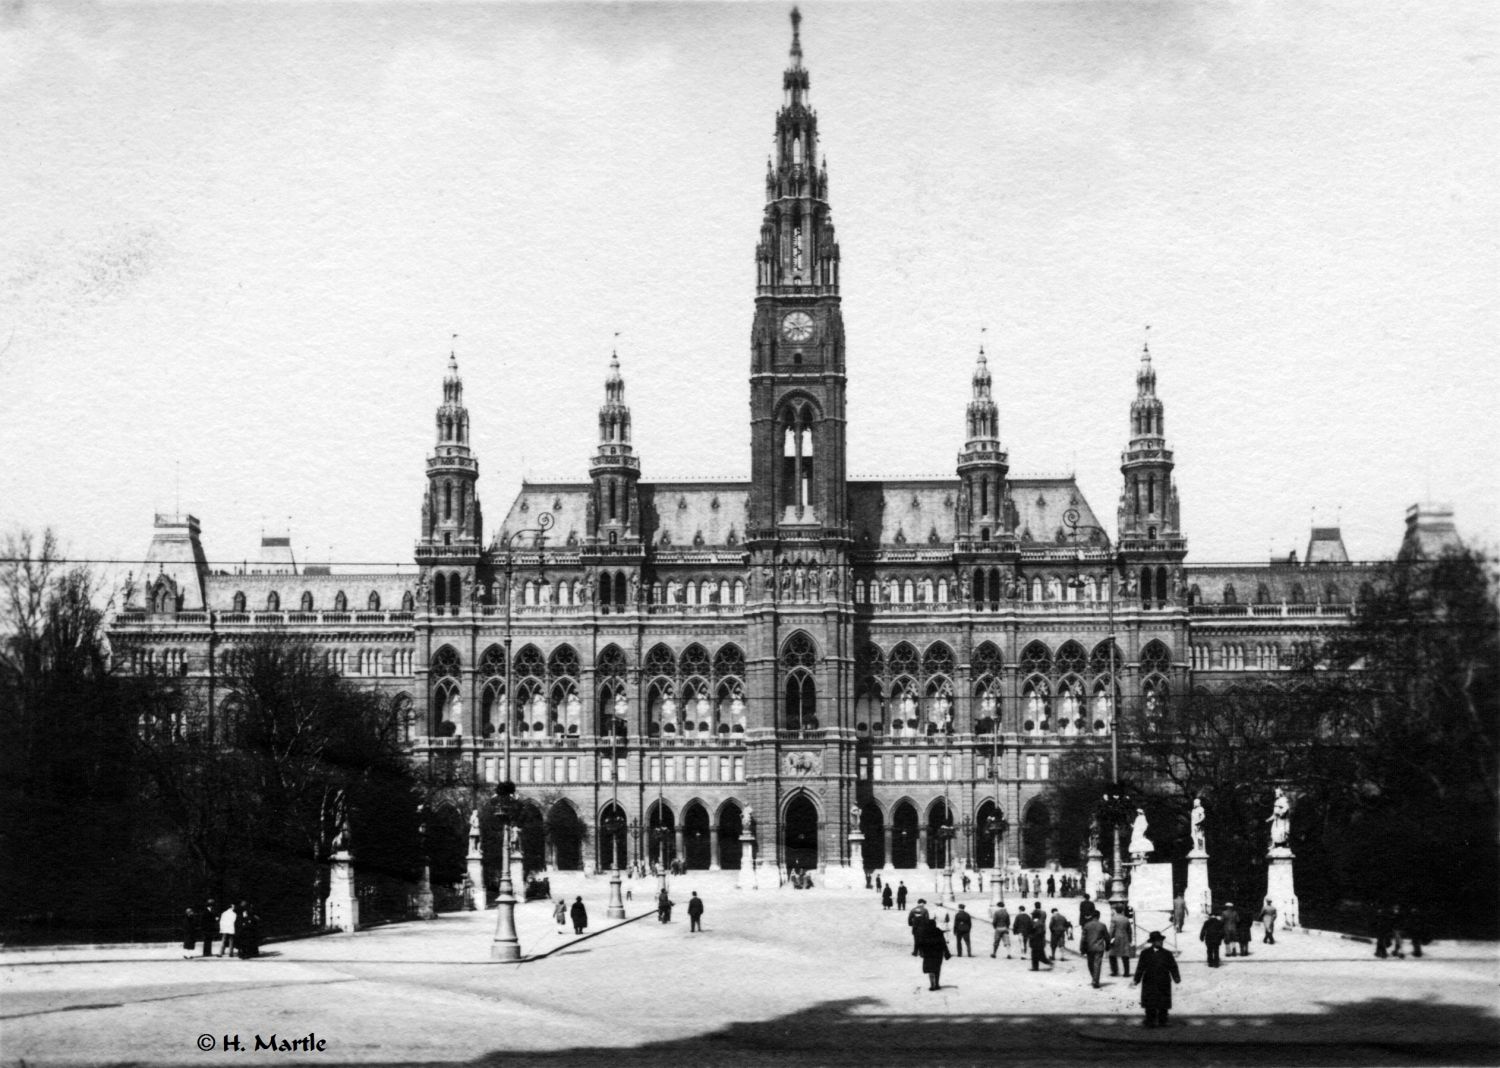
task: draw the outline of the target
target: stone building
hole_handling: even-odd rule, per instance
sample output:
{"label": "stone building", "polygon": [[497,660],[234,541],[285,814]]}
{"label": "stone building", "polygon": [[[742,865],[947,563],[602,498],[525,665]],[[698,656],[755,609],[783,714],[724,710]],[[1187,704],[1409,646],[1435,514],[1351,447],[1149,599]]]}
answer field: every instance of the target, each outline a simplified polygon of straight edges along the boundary
{"label": "stone building", "polygon": [[[1002,814],[1010,826],[1001,848],[1030,865],[1077,862],[1082,843],[1057,841],[1045,799],[1053,766],[1070,748],[1108,745],[1112,709],[1166,701],[1191,686],[1220,688],[1287,669],[1297,652],[1346,619],[1372,567],[1349,561],[1337,528],[1315,528],[1305,557],[1255,566],[1190,563],[1154,367],[1143,349],[1130,411],[1121,413],[1124,447],[1114,538],[1073,479],[1012,476],[983,350],[979,352],[951,479],[862,479],[847,473],[845,340],[840,308],[840,256],[795,14],[755,263],[749,352],[749,481],[642,481],[619,362],[611,358],[587,478],[524,485],[487,539],[463,387],[454,358],[443,381],[415,555],[417,574],[310,573],[292,558],[287,539],[266,539],[263,561],[226,572],[209,568],[195,517],[157,516],[146,581],[114,621],[110,640],[127,664],[165,668],[198,679],[213,708],[234,699],[221,678],[238,641],[269,628],[312,639],[339,671],[379,689],[407,715],[413,759],[463,763],[489,783],[511,776],[524,796],[548,806],[546,839],[528,842],[529,866],[583,867],[675,855],[692,868],[738,867],[747,813],[761,858],[811,868],[842,863],[857,811],[866,865],[913,868],[944,863],[938,828],[952,819],[956,860],[986,867],[995,861],[986,819]],[[1431,552],[1452,536],[1451,513],[1412,510],[1405,552]],[[615,807],[628,826],[614,842],[598,828]]]}

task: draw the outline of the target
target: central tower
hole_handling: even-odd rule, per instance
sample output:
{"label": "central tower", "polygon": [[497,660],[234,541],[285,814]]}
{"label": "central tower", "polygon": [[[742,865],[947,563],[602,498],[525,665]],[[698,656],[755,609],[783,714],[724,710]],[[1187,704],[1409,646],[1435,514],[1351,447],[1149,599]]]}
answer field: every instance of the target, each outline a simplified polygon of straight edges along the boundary
{"label": "central tower", "polygon": [[756,306],[752,330],[751,403],[752,450],[750,512],[751,542],[783,537],[847,539],[845,370],[844,335],[839,296],[839,251],[829,208],[826,158],[820,164],[816,114],[808,105],[809,73],[803,66],[799,32],[800,15],[794,8],[789,65],[783,76],[784,100],[776,119],[774,156],[768,159],[765,212],[756,251],[757,277]]}

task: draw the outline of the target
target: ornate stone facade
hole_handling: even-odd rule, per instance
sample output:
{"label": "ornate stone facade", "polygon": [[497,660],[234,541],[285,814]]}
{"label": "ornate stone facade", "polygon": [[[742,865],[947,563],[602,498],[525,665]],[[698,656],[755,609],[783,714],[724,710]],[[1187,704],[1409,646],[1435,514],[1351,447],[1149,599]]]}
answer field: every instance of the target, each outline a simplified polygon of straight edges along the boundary
{"label": "ornate stone facade", "polygon": [[979,353],[954,479],[851,479],[845,456],[845,342],[840,307],[839,252],[795,18],[756,257],[749,371],[751,474],[749,482],[641,482],[618,359],[611,360],[587,479],[524,485],[487,542],[457,360],[444,378],[416,551],[417,574],[311,574],[273,551],[265,567],[218,573],[206,564],[196,519],[158,516],[149,579],[114,620],[110,638],[126,664],[166,666],[199,680],[213,708],[233,699],[221,678],[238,641],[269,626],[314,640],[338,669],[377,688],[408,713],[413,759],[462,762],[487,782],[513,777],[524,794],[566,807],[585,835],[551,841],[546,861],[566,867],[607,862],[614,841],[596,830],[614,802],[636,827],[617,843],[626,860],[676,854],[693,867],[739,867],[742,817],[753,806],[756,849],[783,864],[840,864],[850,832],[863,830],[866,865],[941,865],[939,826],[952,810],[957,860],[989,865],[993,846],[981,829],[997,809],[1009,820],[1009,851],[1081,866],[1083,844],[1048,839],[1044,797],[1052,763],[1072,747],[1108,745],[1111,707],[1166,701],[1191,685],[1218,687],[1283,670],[1298,647],[1345,620],[1369,566],[1348,563],[1335,529],[1317,531],[1309,559],[1257,567],[1190,564],[1150,352],[1143,350],[1128,427],[1114,542],[1072,478],[1012,477],[984,352]]}

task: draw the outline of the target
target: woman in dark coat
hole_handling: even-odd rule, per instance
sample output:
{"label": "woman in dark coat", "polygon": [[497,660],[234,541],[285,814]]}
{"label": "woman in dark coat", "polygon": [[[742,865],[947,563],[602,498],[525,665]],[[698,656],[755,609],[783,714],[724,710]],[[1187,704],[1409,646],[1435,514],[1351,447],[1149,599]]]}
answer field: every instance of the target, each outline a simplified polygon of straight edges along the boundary
{"label": "woman in dark coat", "polygon": [[570,917],[575,929],[576,934],[584,934],[588,921],[587,911],[581,896],[577,896],[570,910]]}
{"label": "woman in dark coat", "polygon": [[893,896],[891,888],[888,884],[883,887],[881,898],[883,909],[890,910],[893,906]]}
{"label": "woman in dark coat", "polygon": [[940,986],[940,974],[943,962],[951,957],[944,933],[933,919],[927,919],[919,936],[919,947],[923,972],[929,976],[930,990],[938,990]]}
{"label": "woman in dark coat", "polygon": [[187,907],[183,918],[181,931],[182,937],[182,949],[186,951],[185,957],[191,957],[196,944],[199,924],[198,915],[192,907]]}
{"label": "woman in dark coat", "polygon": [[1180,973],[1174,956],[1163,947],[1164,937],[1159,930],[1148,935],[1149,946],[1140,953],[1133,983],[1142,987],[1141,1004],[1145,1011],[1144,1027],[1166,1026],[1168,1014],[1172,1004],[1172,985],[1180,982]]}

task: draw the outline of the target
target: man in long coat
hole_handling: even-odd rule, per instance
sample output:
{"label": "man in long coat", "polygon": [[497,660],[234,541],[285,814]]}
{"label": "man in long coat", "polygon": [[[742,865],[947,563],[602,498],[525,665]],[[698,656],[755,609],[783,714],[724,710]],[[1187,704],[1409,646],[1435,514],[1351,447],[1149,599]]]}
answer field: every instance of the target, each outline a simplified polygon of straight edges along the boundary
{"label": "man in long coat", "polygon": [[943,962],[951,956],[945,936],[936,921],[924,915],[916,928],[923,972],[929,976],[930,990],[938,990],[940,986],[940,974]]}
{"label": "man in long coat", "polygon": [[1164,937],[1160,931],[1154,931],[1148,936],[1149,946],[1141,952],[1133,984],[1142,986],[1141,1003],[1145,1011],[1144,1027],[1167,1026],[1168,1013],[1172,1005],[1172,985],[1180,982],[1180,973],[1174,956],[1163,947]]}
{"label": "man in long coat", "polygon": [[690,919],[690,932],[701,931],[701,919],[704,912],[704,904],[694,891],[687,907],[687,912]]}
{"label": "man in long coat", "polygon": [[575,901],[569,910],[571,920],[575,929],[575,934],[583,934],[588,924],[588,919],[586,907],[583,902],[581,896],[576,896]]}
{"label": "man in long coat", "polygon": [[1216,968],[1220,966],[1220,947],[1224,937],[1224,926],[1220,913],[1216,911],[1210,915],[1204,923],[1200,932],[1200,939],[1206,946],[1208,966]]}
{"label": "man in long coat", "polygon": [[1123,977],[1130,977],[1130,959],[1135,954],[1130,920],[1122,910],[1114,909],[1109,922],[1110,945],[1109,952],[1111,975],[1116,976],[1123,968]]}
{"label": "man in long coat", "polygon": [[1231,957],[1236,955],[1236,950],[1240,940],[1240,915],[1231,902],[1226,902],[1221,916],[1224,927],[1224,940],[1227,946],[1225,955]]}
{"label": "man in long coat", "polygon": [[908,914],[908,923],[913,935],[913,947],[912,956],[920,955],[923,936],[923,926],[929,917],[925,899],[918,899],[917,903]]}
{"label": "man in long coat", "polygon": [[957,952],[959,956],[964,955],[964,950],[968,947],[968,956],[973,957],[971,941],[972,917],[967,911],[965,905],[959,904],[957,913],[953,916],[953,932],[955,936]]}
{"label": "man in long coat", "polygon": [[1101,984],[1101,972],[1103,958],[1109,947],[1109,934],[1107,928],[1098,916],[1097,912],[1093,912],[1082,926],[1080,937],[1080,952],[1086,957],[1093,987],[1098,989]]}

